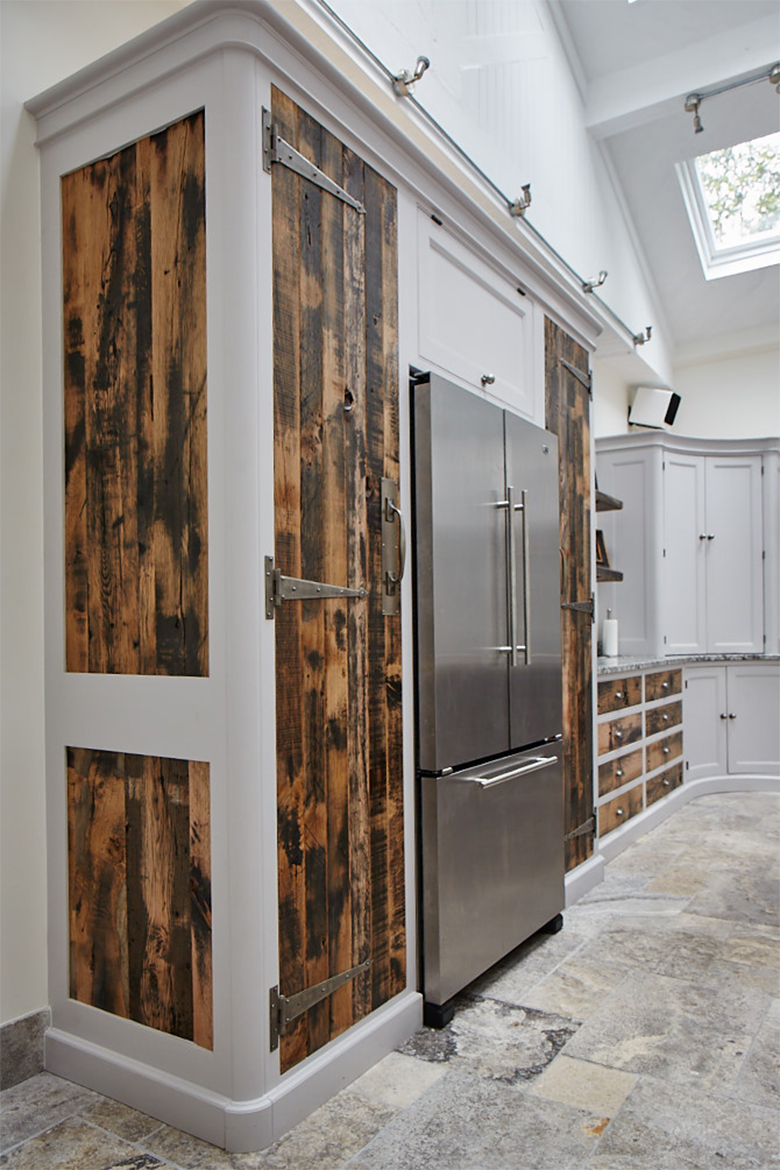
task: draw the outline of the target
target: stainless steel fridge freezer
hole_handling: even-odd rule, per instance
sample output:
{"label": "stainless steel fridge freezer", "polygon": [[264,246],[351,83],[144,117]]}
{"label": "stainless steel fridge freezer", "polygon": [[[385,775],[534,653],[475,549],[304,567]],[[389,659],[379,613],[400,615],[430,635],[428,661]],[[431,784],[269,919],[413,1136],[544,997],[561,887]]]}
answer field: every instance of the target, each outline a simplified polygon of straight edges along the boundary
{"label": "stainless steel fridge freezer", "polygon": [[418,763],[420,798],[424,992],[427,1004],[440,1005],[524,939],[556,918],[563,906],[563,784],[561,758],[562,709],[557,437],[435,374],[415,377],[413,388],[415,605]]}

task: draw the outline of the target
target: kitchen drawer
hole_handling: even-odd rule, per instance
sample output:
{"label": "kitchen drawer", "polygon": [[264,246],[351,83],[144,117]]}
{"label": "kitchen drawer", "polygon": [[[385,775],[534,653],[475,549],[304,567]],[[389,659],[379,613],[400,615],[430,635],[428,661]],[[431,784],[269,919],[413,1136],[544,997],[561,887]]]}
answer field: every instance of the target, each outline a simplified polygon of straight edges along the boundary
{"label": "kitchen drawer", "polygon": [[646,766],[648,773],[671,761],[682,754],[683,748],[683,730],[646,745]]}
{"label": "kitchen drawer", "polygon": [[681,759],[676,765],[646,780],[646,804],[649,805],[667,795],[683,783],[683,765]]}
{"label": "kitchen drawer", "polygon": [[601,755],[636,742],[642,738],[642,716],[640,711],[633,714],[606,721],[598,725],[598,754]]}
{"label": "kitchen drawer", "polygon": [[645,679],[645,698],[647,702],[668,697],[682,692],[682,671],[678,669],[648,674]]}
{"label": "kitchen drawer", "polygon": [[603,714],[638,705],[642,698],[642,684],[641,675],[622,678],[611,678],[598,683],[598,714]]}
{"label": "kitchen drawer", "polygon": [[645,736],[649,737],[663,731],[668,730],[682,723],[682,699],[678,701],[647,710],[645,716]]}
{"label": "kitchen drawer", "polygon": [[602,837],[620,825],[625,823],[632,817],[643,810],[643,785],[639,783],[625,793],[600,806],[598,810],[598,825],[599,833]]}
{"label": "kitchen drawer", "polygon": [[640,748],[598,766],[598,783],[599,797],[620,787],[641,776],[643,769],[643,756],[642,749]]}

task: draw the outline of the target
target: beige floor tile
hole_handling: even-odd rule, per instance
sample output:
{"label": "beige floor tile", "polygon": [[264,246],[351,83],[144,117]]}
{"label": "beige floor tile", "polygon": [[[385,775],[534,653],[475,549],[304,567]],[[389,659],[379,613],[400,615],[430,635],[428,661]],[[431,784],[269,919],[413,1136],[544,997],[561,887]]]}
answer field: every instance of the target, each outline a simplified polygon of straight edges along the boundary
{"label": "beige floor tile", "polygon": [[396,1109],[405,1109],[448,1071],[446,1064],[427,1062],[394,1051],[369,1070],[349,1087],[345,1092],[356,1092]]}
{"label": "beige floor tile", "polygon": [[568,1057],[561,1053],[528,1091],[536,1095],[574,1106],[600,1116],[613,1118],[639,1079],[636,1075]]}

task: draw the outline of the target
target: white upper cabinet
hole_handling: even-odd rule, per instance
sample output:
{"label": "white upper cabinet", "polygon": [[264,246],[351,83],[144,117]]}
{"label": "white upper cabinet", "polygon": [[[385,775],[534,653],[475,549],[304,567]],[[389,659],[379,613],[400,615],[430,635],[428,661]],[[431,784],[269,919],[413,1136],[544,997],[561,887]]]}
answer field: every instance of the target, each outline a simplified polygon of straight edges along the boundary
{"label": "white upper cabinet", "polygon": [[519,283],[481,251],[421,210],[418,217],[419,327],[418,349],[421,360],[541,425],[544,425],[544,358],[543,315]]}
{"label": "white upper cabinet", "polygon": [[624,577],[605,602],[619,616],[622,653],[671,655],[765,653],[765,631],[777,638],[770,616],[776,601],[776,551],[767,518],[777,514],[777,476],[762,475],[762,465],[775,469],[777,440],[713,441],[683,439],[665,434],[596,440],[598,487],[625,500],[623,510],[612,514],[607,539],[611,562],[623,571]]}

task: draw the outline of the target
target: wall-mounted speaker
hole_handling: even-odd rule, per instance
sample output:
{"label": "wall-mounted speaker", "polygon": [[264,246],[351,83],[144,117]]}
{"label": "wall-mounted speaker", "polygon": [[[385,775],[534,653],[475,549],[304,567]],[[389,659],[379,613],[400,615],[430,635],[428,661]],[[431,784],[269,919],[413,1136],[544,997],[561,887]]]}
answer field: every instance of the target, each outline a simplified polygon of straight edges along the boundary
{"label": "wall-mounted speaker", "polygon": [[628,422],[633,425],[657,429],[672,426],[682,399],[678,394],[670,390],[646,387],[638,387],[628,413]]}

